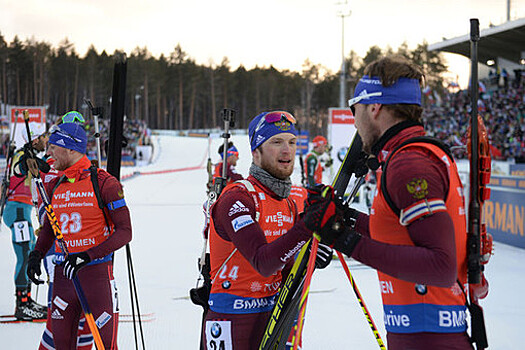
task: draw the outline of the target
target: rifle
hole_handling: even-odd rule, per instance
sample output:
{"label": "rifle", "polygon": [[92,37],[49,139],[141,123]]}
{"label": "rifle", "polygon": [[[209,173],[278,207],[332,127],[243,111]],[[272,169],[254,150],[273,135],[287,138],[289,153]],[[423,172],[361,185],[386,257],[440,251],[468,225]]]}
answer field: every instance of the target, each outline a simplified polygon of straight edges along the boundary
{"label": "rifle", "polygon": [[[217,199],[226,185],[227,181],[227,162],[228,142],[231,135],[228,131],[235,126],[235,118],[236,110],[225,108],[220,112],[224,123],[224,131],[221,136],[224,140],[223,149],[223,159],[222,176],[214,179],[211,170],[211,159],[208,157],[208,174],[213,180],[213,185],[208,191],[208,197],[205,210],[206,220],[206,225],[204,233],[204,241],[201,256],[198,260],[199,272],[199,276],[197,280],[196,287],[189,291],[191,301],[195,304],[203,307],[203,313],[201,325],[201,334],[204,332],[204,321],[209,307],[208,304],[209,295],[211,290],[210,261],[209,253],[207,253],[209,233],[208,234],[210,219],[210,210],[211,206]],[[201,336],[199,349],[205,349],[205,345]],[[209,154],[210,139],[208,145],[208,155]],[[201,280],[203,283],[199,286]]]}
{"label": "rifle", "polygon": [[210,151],[211,145],[211,135],[212,134],[208,133],[208,151],[207,149],[208,155],[207,163],[206,167],[208,176],[208,180],[206,185],[207,187],[207,195],[212,190],[213,184],[213,166],[211,158],[211,149]]}
{"label": "rifle", "polygon": [[[478,302],[478,298],[474,291],[473,285],[482,284],[483,264],[487,264],[492,248],[492,242],[489,235],[487,235],[485,225],[481,224],[481,210],[483,202],[490,197],[490,191],[486,186],[490,180],[490,163],[491,163],[487,133],[482,118],[478,114],[477,104],[478,100],[478,57],[479,25],[478,19],[470,19],[471,29],[470,37],[471,45],[471,120],[468,152],[470,156],[470,188],[468,218],[467,249],[467,262],[468,268],[467,272],[469,287],[469,294],[470,304],[466,302],[471,315],[471,341],[476,344],[477,349],[484,349],[488,347],[483,311]],[[480,135],[482,138],[480,143]]]}

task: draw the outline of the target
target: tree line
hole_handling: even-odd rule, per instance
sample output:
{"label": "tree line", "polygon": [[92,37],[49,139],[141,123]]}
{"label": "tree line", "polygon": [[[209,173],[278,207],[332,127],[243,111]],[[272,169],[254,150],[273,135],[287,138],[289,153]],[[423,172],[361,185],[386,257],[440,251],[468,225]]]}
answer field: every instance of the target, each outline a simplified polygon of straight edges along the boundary
{"label": "tree line", "polygon": [[[113,54],[98,52],[92,44],[83,57],[78,54],[73,43],[65,39],[55,47],[44,41],[37,41],[33,38],[22,41],[17,35],[8,43],[0,32],[0,100],[4,105],[47,105],[49,115],[60,115],[70,110],[88,113],[83,99],[88,97],[96,106],[102,106],[109,113],[114,61],[127,55],[127,69],[126,116],[131,119],[145,120],[151,128],[166,129],[206,129],[221,126],[220,109],[233,108],[237,110],[237,128],[247,128],[250,120],[261,111],[280,109],[292,112],[296,117],[302,129],[323,134],[327,123],[328,108],[338,106],[339,86],[339,72],[329,72],[321,65],[305,60],[301,72],[276,69],[272,66],[247,69],[241,65],[233,70],[226,56],[220,63],[197,64],[178,44],[168,56],[153,57],[146,47],[137,47],[128,54],[117,49]],[[366,65],[382,55],[394,53],[403,55],[421,66],[425,70],[427,84],[439,91],[443,85],[443,73],[448,69],[440,53],[427,51],[427,43],[423,42],[411,50],[405,43],[395,50],[372,46],[362,59],[352,50],[346,57],[347,74],[346,79],[346,90],[351,94]]]}

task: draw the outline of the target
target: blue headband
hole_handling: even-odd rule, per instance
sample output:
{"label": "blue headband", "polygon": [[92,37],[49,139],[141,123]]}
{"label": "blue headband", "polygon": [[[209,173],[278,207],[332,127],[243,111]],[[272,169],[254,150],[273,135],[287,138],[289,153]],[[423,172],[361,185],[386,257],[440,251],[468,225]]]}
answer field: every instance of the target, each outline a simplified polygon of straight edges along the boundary
{"label": "blue headband", "polygon": [[412,104],[421,105],[421,91],[418,79],[400,78],[392,85],[387,87],[383,86],[379,77],[370,77],[365,75],[359,81],[355,89],[354,97],[348,101],[350,107],[358,103],[365,104],[372,104],[377,103],[386,105],[397,104]]}

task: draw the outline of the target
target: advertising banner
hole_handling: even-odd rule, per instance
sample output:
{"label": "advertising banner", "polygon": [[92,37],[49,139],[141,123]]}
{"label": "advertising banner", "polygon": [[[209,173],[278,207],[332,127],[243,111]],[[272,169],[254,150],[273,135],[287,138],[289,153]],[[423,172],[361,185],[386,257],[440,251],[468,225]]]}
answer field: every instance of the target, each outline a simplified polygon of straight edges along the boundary
{"label": "advertising banner", "polygon": [[11,106],[8,113],[10,120],[10,136],[13,132],[15,123],[17,124],[15,132],[14,139],[17,148],[21,147],[28,142],[27,137],[27,133],[24,120],[23,112],[27,109],[29,116],[29,123],[30,129],[33,135],[40,135],[46,131],[46,108],[38,106]]}
{"label": "advertising banner", "polygon": [[308,131],[305,131],[301,130],[298,136],[297,143],[296,155],[305,155],[308,153],[309,141],[309,135]]}
{"label": "advertising banner", "polygon": [[[336,174],[343,160],[347,150],[356,132],[355,121],[350,108],[329,108],[329,143],[332,147],[331,152],[331,156],[334,162],[333,164],[334,174]],[[332,179],[327,183],[331,183],[333,179]]]}
{"label": "advertising banner", "polygon": [[485,202],[483,208],[483,218],[487,228],[487,232],[493,235],[494,240],[525,249],[525,177],[515,177],[493,176],[489,186],[491,190],[490,200]]}

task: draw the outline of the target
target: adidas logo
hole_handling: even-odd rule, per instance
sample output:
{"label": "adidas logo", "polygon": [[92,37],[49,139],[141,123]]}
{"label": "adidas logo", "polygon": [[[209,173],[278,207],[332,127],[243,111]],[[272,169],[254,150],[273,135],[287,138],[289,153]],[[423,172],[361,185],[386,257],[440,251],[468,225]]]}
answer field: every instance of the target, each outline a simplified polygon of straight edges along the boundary
{"label": "adidas logo", "polygon": [[244,204],[239,201],[236,201],[232,206],[229,211],[227,216],[231,216],[237,213],[242,212],[247,212],[250,210],[244,206]]}
{"label": "adidas logo", "polygon": [[59,145],[65,146],[65,141],[64,143],[63,139],[60,139],[55,142]]}
{"label": "adidas logo", "polygon": [[367,90],[365,89],[361,91],[358,96],[363,96],[368,94]]}
{"label": "adidas logo", "polygon": [[52,312],[51,317],[53,319],[62,319],[64,318],[60,313],[58,309],[56,309]]}

